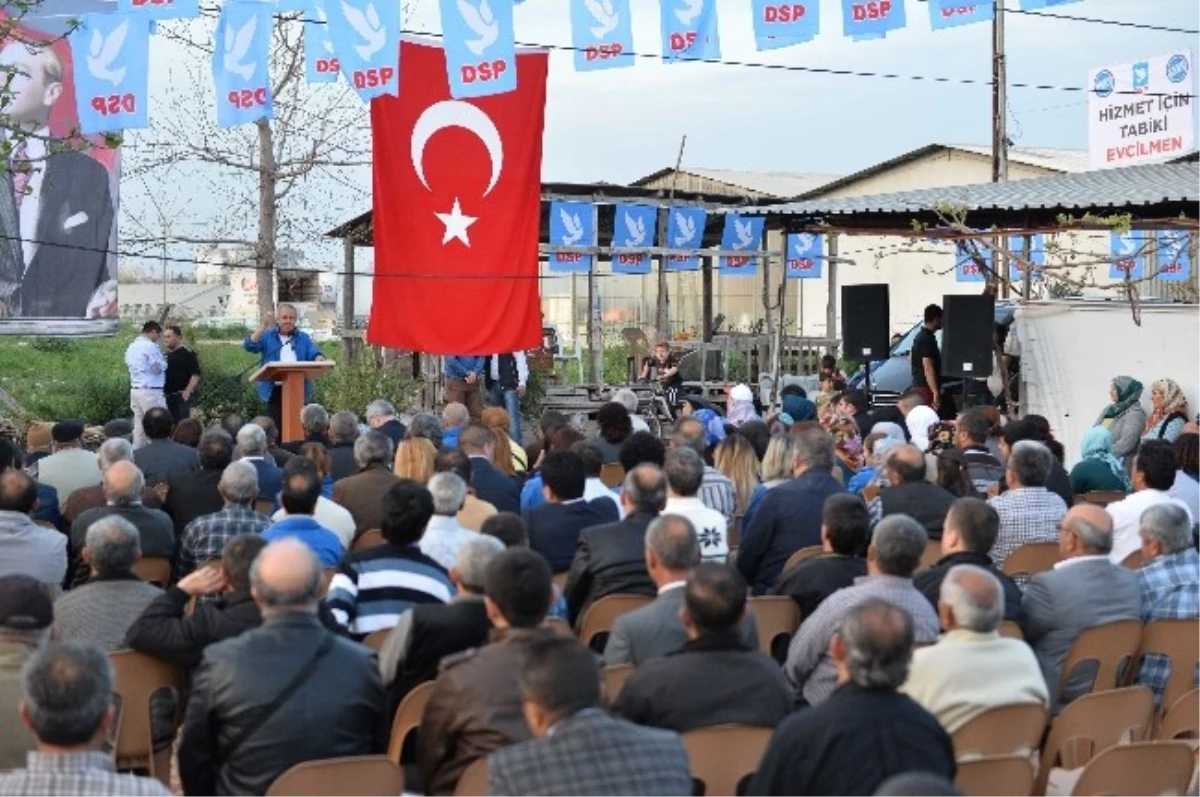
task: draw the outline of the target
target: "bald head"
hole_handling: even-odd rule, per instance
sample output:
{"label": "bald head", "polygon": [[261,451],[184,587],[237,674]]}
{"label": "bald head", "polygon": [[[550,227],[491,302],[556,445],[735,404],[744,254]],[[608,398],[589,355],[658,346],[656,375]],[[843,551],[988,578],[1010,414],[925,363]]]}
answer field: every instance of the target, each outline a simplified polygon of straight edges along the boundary
{"label": "bald head", "polygon": [[315,613],[319,597],[318,593],[321,579],[321,569],[318,559],[308,546],[293,538],[286,538],[270,544],[259,553],[251,567],[250,578],[252,595],[264,616],[283,613]]}
{"label": "bald head", "polygon": [[956,565],[949,570],[941,586],[939,610],[942,615],[942,623],[944,628],[962,628],[981,633],[988,633],[996,630],[1003,618],[1005,609],[1004,594],[999,580],[987,570],[974,565]]}
{"label": "bald head", "polygon": [[924,455],[916,446],[906,444],[895,447],[890,454],[887,464],[888,468],[896,475],[898,483],[915,483],[925,480],[926,466]]}
{"label": "bald head", "polygon": [[121,461],[112,464],[104,473],[104,484],[103,488],[106,499],[111,505],[126,506],[140,501],[145,484],[142,472],[132,461]]}
{"label": "bald head", "polygon": [[1113,526],[1111,517],[1105,509],[1097,505],[1079,504],[1072,507],[1064,517],[1062,524],[1062,536],[1060,540],[1060,548],[1066,558],[1087,555],[1106,555],[1111,552],[1113,540]]}

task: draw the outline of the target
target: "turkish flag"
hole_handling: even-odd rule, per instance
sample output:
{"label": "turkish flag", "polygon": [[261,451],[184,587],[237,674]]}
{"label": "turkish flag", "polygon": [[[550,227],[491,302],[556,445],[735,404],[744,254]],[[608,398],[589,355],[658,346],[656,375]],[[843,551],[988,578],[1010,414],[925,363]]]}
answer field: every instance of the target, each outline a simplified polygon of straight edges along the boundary
{"label": "turkish flag", "polygon": [[524,350],[542,345],[539,279],[540,174],[548,56],[545,52],[517,53],[517,90],[467,101],[450,99],[444,49],[405,40],[401,46],[399,97],[384,96],[371,101],[374,166],[373,210],[375,257],[372,310],[366,336],[371,343],[434,354],[474,355]]}

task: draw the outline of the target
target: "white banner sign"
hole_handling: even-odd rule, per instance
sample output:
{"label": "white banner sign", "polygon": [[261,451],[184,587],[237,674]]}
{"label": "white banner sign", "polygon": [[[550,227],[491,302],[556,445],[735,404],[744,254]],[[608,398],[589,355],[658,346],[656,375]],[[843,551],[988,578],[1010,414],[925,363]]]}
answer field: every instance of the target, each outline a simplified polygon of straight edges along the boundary
{"label": "white banner sign", "polygon": [[1136,62],[1091,70],[1089,77],[1089,144],[1091,167],[1098,169],[1165,161],[1192,151],[1195,139],[1195,118],[1190,96],[1193,92],[1193,59],[1191,50],[1183,49],[1167,55]]}

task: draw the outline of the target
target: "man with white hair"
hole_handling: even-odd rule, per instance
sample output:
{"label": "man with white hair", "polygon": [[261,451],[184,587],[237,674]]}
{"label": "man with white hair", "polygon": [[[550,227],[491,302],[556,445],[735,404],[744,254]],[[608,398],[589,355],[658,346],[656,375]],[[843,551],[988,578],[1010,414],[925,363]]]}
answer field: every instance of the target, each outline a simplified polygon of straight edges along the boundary
{"label": "man with white hair", "polygon": [[331,416],[329,424],[329,436],[331,443],[327,451],[331,461],[330,475],[334,483],[359,471],[354,455],[355,443],[360,434],[357,416],[350,411],[338,411]]}
{"label": "man with white hair", "polygon": [[141,555],[149,557],[175,558],[176,538],[173,521],[164,511],[144,507],[140,500],[145,487],[144,477],[135,464],[127,460],[112,465],[104,475],[104,491],[108,505],[88,510],[80,515],[72,525],[70,533],[70,555],[75,562],[73,586],[79,586],[87,580],[89,572],[86,562],[79,557],[86,544],[87,531],[95,522],[105,517],[116,515],[132,523],[139,533]]}
{"label": "man with white hair", "polygon": [[377,399],[366,406],[365,417],[370,428],[387,436],[393,442],[393,449],[397,447],[405,437],[407,431],[405,425],[397,416],[395,407],[392,403],[384,399]]}
{"label": "man with white hair", "polygon": [[179,574],[184,577],[203,564],[221,559],[226,542],[240,534],[258,534],[271,526],[271,519],[254,511],[253,504],[259,492],[257,471],[253,464],[242,459],[231,463],[224,469],[217,487],[226,504],[220,511],[198,517],[186,526],[182,537],[178,559]]}
{"label": "man with white hair", "polygon": [[257,475],[257,496],[275,502],[283,487],[283,471],[269,454],[269,442],[265,430],[257,424],[250,423],[241,427],[237,434],[236,442],[240,456],[239,461],[252,465]]}
{"label": "man with white hair", "polygon": [[458,440],[461,433],[471,420],[469,412],[465,405],[457,402],[450,402],[444,408],[442,414],[442,448],[453,449],[458,447]]}
{"label": "man with white hair", "polygon": [[355,439],[354,454],[359,472],[338,481],[333,485],[332,500],[349,511],[354,520],[356,536],[372,529],[380,528],[383,514],[381,496],[400,479],[392,473],[393,449],[389,438],[377,431],[371,431]]}
{"label": "man with white hair", "polygon": [[[1021,440],[1012,445],[1006,466],[1005,479],[1008,490],[987,501],[999,515],[1000,527],[990,555],[996,566],[1002,568],[1005,561],[1016,549],[1028,543],[1057,541],[1059,533],[1059,525],[1067,511],[1066,503],[1047,488],[1054,460],[1053,455],[1044,444],[1030,440]],[[1018,585],[1023,585],[1025,578],[1017,578]]]}
{"label": "man with white hair", "polygon": [[915,649],[907,680],[901,689],[936,717],[948,733],[953,733],[972,719],[993,707],[1014,704],[1036,703],[1047,707],[1049,700],[1047,687],[1036,657],[1024,640],[1006,638],[997,632],[1005,612],[1005,594],[999,579],[982,567],[965,564],[951,567],[941,585],[938,613],[944,633],[936,644]]}
{"label": "man with white hair", "polygon": [[[68,525],[73,523],[82,513],[90,509],[105,506],[106,502],[102,483],[78,489],[71,493],[63,505],[62,513],[63,519]],[[136,461],[136,455],[130,442],[122,438],[112,438],[104,442],[99,448],[96,455],[97,463],[102,475],[114,464],[123,461]],[[154,509],[161,508],[162,500],[148,484],[142,492],[142,505]],[[152,446],[146,446],[139,450],[148,451]]]}
{"label": "man with white hair", "polygon": [[[1194,622],[1200,617],[1200,559],[1192,544],[1192,521],[1187,509],[1175,503],[1161,503],[1151,507],[1142,514],[1140,524],[1141,551],[1144,564],[1136,571],[1142,597],[1141,620],[1146,623],[1158,620],[1188,620]],[[1160,654],[1148,653],[1138,673],[1138,682],[1151,687],[1160,705],[1170,671],[1170,660]]]}
{"label": "man with white hair", "polygon": [[433,498],[434,512],[419,543],[420,551],[450,571],[455,565],[459,548],[477,535],[457,523],[456,515],[464,505],[468,489],[466,483],[456,474],[449,472],[436,473],[429,481],[427,487]]}
{"label": "man with white hair", "polygon": [[447,604],[434,603],[418,605],[401,615],[379,652],[379,664],[384,683],[388,686],[390,706],[394,707],[418,684],[436,679],[440,662],[447,656],[486,644],[491,628],[484,602],[484,576],[493,559],[505,549],[498,538],[480,534],[473,534],[459,547],[454,564],[448,571],[457,595]]}
{"label": "man with white hair", "polygon": [[639,400],[636,394],[631,389],[623,388],[614,392],[611,400],[621,404],[626,408],[629,414],[634,433],[641,431],[650,432],[648,424],[638,413]]}

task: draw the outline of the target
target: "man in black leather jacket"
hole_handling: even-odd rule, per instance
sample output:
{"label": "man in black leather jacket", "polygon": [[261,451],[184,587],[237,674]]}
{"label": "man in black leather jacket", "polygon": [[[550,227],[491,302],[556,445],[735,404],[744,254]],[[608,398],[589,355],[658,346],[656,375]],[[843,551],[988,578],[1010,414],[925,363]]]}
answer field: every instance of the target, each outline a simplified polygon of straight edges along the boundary
{"label": "man in black leather jacket", "polygon": [[264,794],[277,777],[296,764],[319,759],[385,752],[389,732],[385,693],[373,655],[367,648],[328,632],[316,617],[322,569],[306,545],[289,538],[267,545],[251,567],[251,593],[263,616],[263,625],[208,647],[195,673],[179,753],[180,774],[185,795]]}

